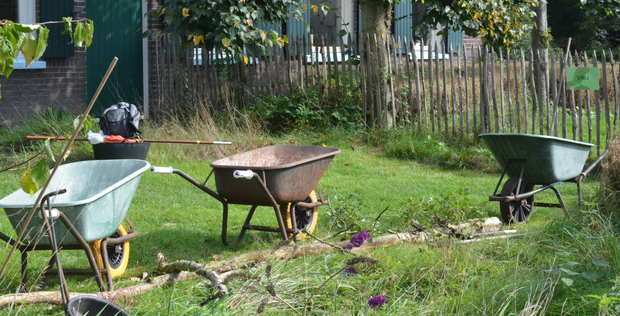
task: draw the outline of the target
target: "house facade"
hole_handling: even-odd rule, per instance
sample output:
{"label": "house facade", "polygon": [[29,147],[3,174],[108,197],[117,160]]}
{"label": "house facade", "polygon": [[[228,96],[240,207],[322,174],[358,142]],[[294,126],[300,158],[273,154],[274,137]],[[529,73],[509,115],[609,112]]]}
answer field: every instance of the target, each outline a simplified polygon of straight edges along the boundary
{"label": "house facade", "polygon": [[106,1],[102,0],[0,0],[0,19],[8,19],[21,23],[38,23],[52,21],[61,21],[63,17],[71,17],[75,20],[87,18],[94,20],[95,30],[92,44],[87,50],[73,45],[69,36],[61,34],[64,28],[62,24],[49,24],[50,33],[47,50],[41,59],[26,69],[23,57],[18,59],[14,70],[9,78],[0,77],[0,81],[2,97],[0,101],[0,126],[10,126],[35,115],[52,109],[74,113],[82,112],[95,94],[100,82],[113,58],[118,57],[118,62],[107,83],[100,93],[91,115],[98,115],[105,108],[120,101],[125,101],[143,106],[148,103],[148,81],[148,74],[144,72],[148,67],[148,41],[142,38],[142,30],[148,26],[149,19],[145,17],[150,3],[137,0]]}

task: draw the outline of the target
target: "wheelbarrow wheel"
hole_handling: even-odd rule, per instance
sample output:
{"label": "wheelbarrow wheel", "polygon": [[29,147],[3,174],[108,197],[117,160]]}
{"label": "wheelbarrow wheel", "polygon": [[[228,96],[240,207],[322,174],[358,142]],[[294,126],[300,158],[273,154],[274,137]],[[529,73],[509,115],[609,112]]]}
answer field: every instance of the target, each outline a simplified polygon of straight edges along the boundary
{"label": "wheelbarrow wheel", "polygon": [[[107,243],[108,262],[112,279],[113,279],[124,274],[128,265],[130,247],[128,240],[119,245]],[[92,252],[99,269],[104,269],[103,258],[100,248],[102,240],[98,240],[89,243]],[[110,236],[110,238],[116,238],[127,235],[127,231],[123,223],[118,228],[115,233]]]}
{"label": "wheelbarrow wheel", "polygon": [[[532,214],[534,203],[534,196],[532,195],[531,197],[524,199],[507,202],[500,202],[500,207],[502,218],[505,223],[519,223],[528,221]],[[517,194],[517,186],[519,181],[519,177],[511,177],[504,185],[501,194],[503,196],[511,196]],[[522,194],[533,190],[533,185],[531,185],[524,180],[522,180],[518,194]]]}
{"label": "wheelbarrow wheel", "polygon": [[[315,230],[317,224],[318,218],[318,206],[313,208],[308,208],[299,206],[295,206],[295,213],[296,225],[299,230],[306,230],[311,233]],[[283,220],[287,228],[291,228],[293,227],[290,214],[290,208],[291,204],[286,205],[281,205],[280,209]],[[310,203],[317,202],[317,198],[314,190],[310,194],[303,202]],[[307,236],[303,232],[299,232],[298,237],[299,239],[303,239]]]}

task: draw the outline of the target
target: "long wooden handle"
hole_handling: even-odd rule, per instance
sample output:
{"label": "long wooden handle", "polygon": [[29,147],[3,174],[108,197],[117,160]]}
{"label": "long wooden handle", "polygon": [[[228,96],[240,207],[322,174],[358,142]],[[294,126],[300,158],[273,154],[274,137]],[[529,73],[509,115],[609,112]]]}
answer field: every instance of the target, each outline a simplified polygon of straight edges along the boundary
{"label": "long wooden handle", "polygon": [[[231,145],[233,142],[225,141],[213,141],[191,140],[174,140],[152,139],[143,139],[142,142],[157,143],[169,143],[192,144],[212,144],[227,145]],[[61,141],[68,140],[63,136],[56,137],[52,136],[27,136],[26,139],[33,140],[43,140],[50,139],[51,141],[56,140],[63,140]],[[88,141],[88,138],[81,137],[73,139],[76,141]]]}

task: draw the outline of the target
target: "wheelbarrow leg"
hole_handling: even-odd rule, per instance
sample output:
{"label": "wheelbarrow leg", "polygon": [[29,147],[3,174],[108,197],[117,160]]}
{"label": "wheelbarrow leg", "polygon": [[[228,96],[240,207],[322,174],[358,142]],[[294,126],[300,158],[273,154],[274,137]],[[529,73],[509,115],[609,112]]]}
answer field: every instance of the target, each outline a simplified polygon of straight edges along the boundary
{"label": "wheelbarrow leg", "polygon": [[549,188],[551,188],[557,196],[559,203],[565,214],[569,219],[572,219],[572,217],[568,212],[567,208],[559,191],[554,185],[550,185]]}
{"label": "wheelbarrow leg", "polygon": [[22,251],[21,256],[21,266],[22,274],[21,285],[20,285],[25,291],[27,288],[27,253],[26,251]]}
{"label": "wheelbarrow leg", "polygon": [[[44,206],[47,199],[48,204],[49,206],[49,197],[47,196],[42,199],[41,205],[41,214],[49,236],[51,247],[52,245],[52,257],[53,261],[50,259],[50,263],[56,262],[57,269],[60,285],[60,289],[65,313],[68,313],[67,308],[68,301],[70,300],[70,297],[64,274],[58,253],[59,251],[56,238],[52,210],[50,209],[50,213],[48,217],[47,211]],[[62,212],[58,212],[59,214]]]}
{"label": "wheelbarrow leg", "polygon": [[582,195],[582,177],[578,177],[576,180],[577,187],[578,193],[578,199],[579,207],[581,207],[583,206]]}
{"label": "wheelbarrow leg", "polygon": [[55,257],[53,256],[52,256],[49,261],[47,266],[44,271],[44,276],[41,283],[39,287],[39,291],[43,291],[46,287],[48,283],[50,277],[46,272],[54,268]]}
{"label": "wheelbarrow leg", "polygon": [[291,212],[290,213],[289,217],[291,221],[291,225],[294,232],[293,235],[293,240],[296,244],[298,241],[298,233],[297,235],[298,229],[296,224],[297,222],[295,212],[295,208],[297,204],[298,203],[293,203],[295,204],[291,204],[289,212]]}
{"label": "wheelbarrow leg", "polygon": [[241,229],[241,231],[233,243],[228,243],[227,238],[227,232],[228,210],[228,203],[223,203],[223,211],[222,234],[221,236],[222,242],[225,246],[234,246],[238,244],[243,238],[252,218],[257,206],[255,205],[251,207],[247,217]]}
{"label": "wheelbarrow leg", "polygon": [[63,212],[59,212],[59,218],[63,223],[69,230],[70,232],[81,245],[83,249],[86,253],[91,269],[95,275],[95,279],[99,287],[100,291],[105,291],[105,286],[102,279],[100,271],[96,263],[92,252],[89,245],[82,237],[77,230],[71,223],[70,221]]}

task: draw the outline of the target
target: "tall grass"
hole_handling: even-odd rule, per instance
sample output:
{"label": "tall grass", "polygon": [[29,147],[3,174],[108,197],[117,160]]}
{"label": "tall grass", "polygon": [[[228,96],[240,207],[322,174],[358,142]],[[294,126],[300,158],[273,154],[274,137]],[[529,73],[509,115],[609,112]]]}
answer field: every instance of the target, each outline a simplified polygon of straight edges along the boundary
{"label": "tall grass", "polygon": [[142,129],[145,138],[157,139],[219,141],[230,141],[234,145],[205,145],[167,144],[168,145],[152,144],[149,155],[157,159],[181,159],[214,160],[240,152],[262,147],[273,143],[273,138],[265,132],[263,122],[246,114],[239,112],[229,106],[226,111],[213,114],[206,109],[197,109],[193,115],[184,119],[174,116],[165,116],[153,121],[144,121]]}

